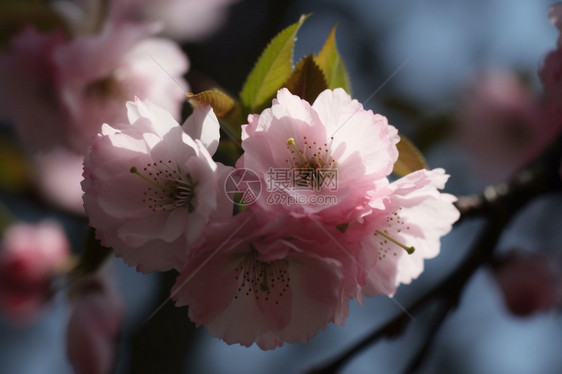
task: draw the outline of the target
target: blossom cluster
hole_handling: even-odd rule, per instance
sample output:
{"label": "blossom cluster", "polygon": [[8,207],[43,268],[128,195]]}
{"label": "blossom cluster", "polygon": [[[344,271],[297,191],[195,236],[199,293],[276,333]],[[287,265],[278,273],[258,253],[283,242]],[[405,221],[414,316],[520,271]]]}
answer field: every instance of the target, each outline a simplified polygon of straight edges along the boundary
{"label": "blossom cluster", "polygon": [[[198,104],[189,118],[181,125],[165,110],[152,103],[138,99],[127,104],[128,124],[103,125],[84,162],[84,205],[90,221],[103,245],[113,248],[116,255],[142,272],[176,270],[180,273],[170,295],[178,306],[189,305],[189,316],[198,325],[205,325],[209,333],[227,342],[272,349],[285,343],[306,342],[330,322],[342,325],[347,317],[349,300],[378,295],[393,296],[398,285],[409,283],[423,272],[424,260],[439,254],[440,237],[448,232],[459,216],[452,195],[440,192],[448,177],[442,169],[416,171],[391,183],[389,179],[398,156],[398,133],[385,117],[367,110],[342,89],[324,90],[312,104],[284,89],[279,90],[270,107],[257,114],[251,114],[242,129],[241,146],[244,152],[233,168],[212,160],[220,139],[219,123],[210,105]],[[288,170],[299,177],[291,184],[277,183],[274,189],[266,188],[272,177],[271,170]],[[306,202],[301,204],[271,204],[271,194]],[[314,198],[330,194],[329,204],[318,204]],[[238,193],[232,194],[233,185]]]}
{"label": "blossom cluster", "polygon": [[[81,184],[84,158],[89,149],[92,138],[101,131],[102,123],[124,124],[128,119],[126,103],[138,97],[155,103],[166,109],[167,115],[179,118],[189,86],[184,77],[189,67],[189,61],[177,41],[182,40],[196,41],[207,35],[220,24],[227,6],[236,0],[193,1],[187,0],[148,1],[144,0],[54,0],[26,2],[3,2],[0,6],[3,17],[0,57],[0,121],[11,124],[20,144],[27,152],[4,153],[6,143],[2,141],[1,182],[10,181],[12,169],[17,171],[15,178],[24,181],[21,185],[15,183],[14,192],[20,193],[23,188],[31,187],[34,196],[53,208],[80,216],[84,215]],[[72,256],[66,233],[60,225],[51,220],[33,224],[19,222],[0,202],[0,309],[7,321],[25,327],[36,321],[47,304],[58,291],[66,291],[72,300],[67,332],[68,358],[76,372],[110,372],[114,364],[116,343],[122,327],[123,303],[104,267],[102,271],[88,270],[96,274],[83,274],[80,269],[82,260]]]}
{"label": "blossom cluster", "polygon": [[[79,184],[83,157],[87,151],[92,137],[99,132],[102,123],[120,123],[126,120],[125,102],[136,97],[153,101],[179,118],[188,84],[182,77],[188,71],[189,61],[176,42],[156,35],[162,28],[161,24],[150,19],[136,20],[129,14],[134,1],[124,0],[108,3],[109,10],[101,9],[98,1],[53,1],[53,7],[62,14],[66,26],[41,32],[32,24],[26,24],[9,42],[9,48],[0,57],[0,84],[9,95],[0,96],[0,119],[10,120],[23,144],[33,153],[32,159],[38,172],[36,178],[43,195],[57,205],[74,212],[83,214]],[[77,183],[66,183],[70,179]]]}

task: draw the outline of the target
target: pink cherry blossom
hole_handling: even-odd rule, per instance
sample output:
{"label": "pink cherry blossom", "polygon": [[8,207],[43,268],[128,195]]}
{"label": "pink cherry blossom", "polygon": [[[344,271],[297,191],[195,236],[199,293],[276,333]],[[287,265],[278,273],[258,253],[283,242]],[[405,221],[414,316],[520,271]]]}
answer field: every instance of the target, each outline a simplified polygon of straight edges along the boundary
{"label": "pink cherry blossom", "polygon": [[[233,169],[214,162],[204,143],[189,136],[167,111],[153,104],[137,100],[127,104],[130,125],[120,125],[121,131],[106,124],[93,143],[91,151],[84,161],[84,205],[90,221],[103,245],[114,248],[116,256],[122,257],[128,265],[137,265],[137,271],[148,272],[158,270],[181,269],[189,246],[194,243],[209,220],[232,216],[232,205],[223,190],[224,178]],[[207,116],[203,117],[208,125],[214,124],[216,131],[206,131],[204,134],[215,133],[218,139],[218,122],[212,111],[202,107],[194,110],[207,111]],[[205,142],[211,146],[216,143],[207,138]],[[208,116],[214,117],[214,121],[207,121]]]}
{"label": "pink cherry blossom", "polygon": [[356,290],[347,280],[350,267],[350,256],[337,245],[346,241],[343,235],[335,229],[328,230],[307,219],[296,219],[289,216],[278,216],[272,219],[266,212],[250,209],[229,220],[208,225],[205,238],[198,247],[194,249],[171,292],[177,306],[189,305],[189,316],[198,326],[205,325],[210,335],[219,337],[229,344],[237,343],[246,346],[256,344],[263,349],[273,349],[285,343],[306,342],[330,322],[342,325],[348,313],[348,301]]}
{"label": "pink cherry blossom", "polygon": [[163,34],[174,39],[185,41],[196,41],[204,38],[208,36],[220,26],[223,22],[227,13],[227,7],[239,0],[209,0],[205,1],[193,0],[164,0],[160,1],[144,0],[119,0],[128,13],[130,18],[142,19],[150,21],[157,21],[162,23],[164,27]]}
{"label": "pink cherry blossom", "polygon": [[550,310],[562,306],[562,270],[559,264],[544,255],[527,253],[517,250],[509,253],[506,259],[499,264],[494,273],[494,278],[500,289],[506,306],[511,313],[518,316],[527,316],[537,312]]}
{"label": "pink cherry blossom", "polygon": [[126,120],[125,102],[136,97],[149,100],[171,112],[175,119],[179,118],[181,106],[184,101],[187,84],[181,77],[187,70],[187,60],[177,45],[169,40],[148,37],[159,29],[153,24],[122,23],[108,23],[98,35],[81,36],[54,51],[53,58],[58,72],[57,81],[60,98],[68,118],[65,134],[65,145],[79,152],[84,152],[93,136],[98,132],[102,123],[120,123]]}
{"label": "pink cherry blossom", "polygon": [[190,318],[198,325],[205,325],[209,334],[220,338],[231,344],[236,343],[246,346],[256,343],[261,349],[272,349],[286,342],[306,342],[328,323],[344,324],[349,299],[382,294],[392,296],[399,284],[407,284],[423,272],[424,260],[437,256],[440,248],[440,238],[451,230],[452,225],[460,216],[453,204],[455,197],[440,192],[448,177],[442,169],[417,171],[370,194],[371,200],[361,219],[337,228],[323,223],[312,217],[297,218],[287,214],[274,214],[254,204],[230,220],[210,224],[191,253],[172,291],[172,296],[178,306],[189,305]]}
{"label": "pink cherry blossom", "polygon": [[463,106],[459,115],[458,128],[458,136],[460,141],[471,154],[474,168],[480,175],[490,182],[498,182],[507,178],[530,161],[545,147],[558,130],[547,110],[536,101],[529,90],[513,73],[505,71],[488,71],[480,75],[466,91],[463,97]]}
{"label": "pink cherry blossom", "polygon": [[125,102],[135,98],[148,99],[169,110],[178,119],[188,84],[180,77],[187,71],[188,62],[178,45],[168,40],[149,37],[159,30],[158,25],[120,21],[106,23],[99,34],[85,34],[69,40],[56,31],[46,34],[40,34],[28,27],[13,39],[9,51],[0,56],[0,83],[10,95],[4,94],[0,99],[0,116],[12,120],[21,140],[31,148],[48,149],[58,146],[67,147],[78,153],[86,153],[91,139],[99,130],[102,123],[118,123],[126,120]]}
{"label": "pink cherry blossom", "polygon": [[12,39],[10,45],[10,52],[0,55],[0,84],[2,91],[0,98],[0,118],[12,120],[19,136],[28,144],[41,148],[48,148],[60,143],[64,133],[63,125],[66,121],[64,113],[57,99],[57,92],[55,67],[51,57],[54,51],[67,41],[60,31],[53,31],[47,34],[40,34],[31,28],[25,28],[22,32]]}
{"label": "pink cherry blossom", "polygon": [[546,57],[539,71],[539,73],[543,86],[545,94],[547,100],[557,107],[559,112],[562,111],[562,49],[556,49],[555,51],[551,51]]}
{"label": "pink cherry blossom", "polygon": [[81,280],[71,291],[73,310],[69,320],[67,331],[67,356],[75,371],[82,374],[104,374],[111,373],[116,356],[117,342],[120,334],[124,310],[123,301],[115,288],[111,274],[108,269],[109,262],[97,275]]}
{"label": "pink cherry blossom", "polygon": [[[553,5],[548,9],[548,16],[551,23],[558,29],[561,34],[562,32],[562,3],[557,3]],[[558,40],[559,47],[562,43],[560,36]]]}
{"label": "pink cherry blossom", "polygon": [[55,221],[43,221],[37,224],[18,223],[8,227],[3,234],[3,238],[0,244],[0,308],[4,314],[16,323],[26,324],[34,320],[49,297],[49,286],[56,272],[63,267],[68,259],[70,247],[63,230]]}
{"label": "pink cherry blossom", "polygon": [[452,203],[457,199],[452,195],[440,192],[448,178],[443,169],[435,169],[431,171],[422,170],[412,173],[390,184],[387,191],[379,191],[370,204],[373,209],[370,214],[364,216],[361,225],[350,225],[349,235],[359,235],[363,232],[360,251],[358,255],[362,260],[365,279],[358,280],[363,285],[362,294],[372,297],[382,293],[392,297],[399,284],[408,284],[422,273],[424,268],[424,260],[436,257],[440,250],[440,238],[451,230],[453,224],[461,215]]}
{"label": "pink cherry blossom", "polygon": [[[271,108],[266,109],[259,115],[249,115],[248,124],[242,126],[242,145],[244,153],[235,165],[239,168],[248,168],[259,175],[265,188],[257,202],[261,208],[274,212],[286,212],[296,217],[312,216],[323,222],[337,225],[347,223],[361,215],[362,209],[369,201],[368,192],[388,184],[386,176],[390,174],[398,154],[395,144],[399,141],[396,129],[389,125],[385,117],[363,109],[362,105],[347,94],[343,89],[327,90],[321,93],[312,105],[292,94],[286,89],[280,89]],[[282,204],[290,200],[297,200],[300,204]],[[320,198],[329,204],[316,203]],[[276,200],[282,200],[280,205]]]}
{"label": "pink cherry blossom", "polygon": [[84,215],[84,211],[82,197],[83,193],[80,184],[82,180],[83,162],[84,157],[81,155],[63,148],[56,148],[49,151],[39,151],[32,154],[33,174],[40,193],[46,201],[56,207],[75,214]]}
{"label": "pink cherry blossom", "polygon": [[[552,138],[562,130],[562,48],[562,17],[562,3],[557,3],[549,9],[549,17],[551,22],[559,31],[559,36],[556,50],[550,52],[545,58],[539,70],[539,74],[544,88],[544,118],[543,122],[548,126],[545,136]],[[544,132],[545,129],[540,129]]]}

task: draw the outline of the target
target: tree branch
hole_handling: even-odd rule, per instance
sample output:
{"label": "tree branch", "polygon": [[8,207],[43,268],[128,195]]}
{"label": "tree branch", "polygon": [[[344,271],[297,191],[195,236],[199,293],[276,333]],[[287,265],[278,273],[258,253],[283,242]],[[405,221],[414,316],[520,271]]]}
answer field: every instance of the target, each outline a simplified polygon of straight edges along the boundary
{"label": "tree branch", "polygon": [[[416,300],[408,309],[411,315],[423,307],[431,300],[440,299],[445,301],[445,305],[440,312],[442,320],[435,321],[426,338],[426,345],[422,346],[405,372],[414,373],[421,367],[432,342],[446,315],[457,306],[464,286],[479,267],[491,260],[496,245],[509,221],[529,202],[535,198],[549,193],[562,191],[562,178],[560,174],[560,166],[562,158],[562,135],[540,156],[526,168],[520,172],[508,183],[487,187],[482,194],[460,197],[456,204],[461,214],[459,222],[470,217],[483,217],[487,219],[487,224],[470,250],[464,261],[448,276],[439,284]],[[391,320],[348,348],[338,358],[307,372],[311,374],[329,374],[336,373],[353,357],[383,337],[393,338],[401,334],[410,321],[406,314],[399,314]]]}

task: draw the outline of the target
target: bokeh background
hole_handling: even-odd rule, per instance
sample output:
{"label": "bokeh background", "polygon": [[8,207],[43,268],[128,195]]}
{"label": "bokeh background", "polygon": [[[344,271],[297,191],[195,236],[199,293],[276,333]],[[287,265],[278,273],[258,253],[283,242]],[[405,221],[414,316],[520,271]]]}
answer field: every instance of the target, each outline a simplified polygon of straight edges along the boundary
{"label": "bokeh background", "polygon": [[[183,45],[192,65],[187,77],[195,93],[215,82],[234,95],[238,92],[246,75],[269,39],[304,13],[313,13],[299,32],[294,60],[319,50],[334,24],[338,24],[337,34],[338,46],[350,72],[354,96],[367,107],[387,116],[392,124],[419,143],[431,167],[444,167],[451,176],[446,191],[459,195],[477,193],[491,180],[477,172],[471,152],[455,139],[454,118],[459,113],[467,87],[485,70],[514,72],[525,81],[530,91],[537,95],[541,92],[537,71],[546,53],[556,47],[557,31],[548,21],[547,9],[554,1],[462,0],[395,0],[296,0],[288,1],[240,0],[230,8],[223,27],[205,40]],[[436,284],[459,264],[482,224],[477,219],[462,223],[443,239],[440,257],[427,262],[425,273],[411,285],[401,287],[394,300],[383,297],[367,299],[362,307],[353,300],[349,317],[343,327],[330,325],[307,344],[291,344],[266,353],[255,347],[230,346],[207,335],[204,328],[194,328],[188,321],[186,308],[173,308],[169,303],[148,321],[149,317],[166,297],[173,275],[140,275],[117,259],[113,265],[127,309],[116,369],[116,373],[165,372],[179,361],[185,373],[300,373],[326,361],[400,312],[397,302],[406,306],[425,290]],[[562,373],[562,317],[557,312],[543,313],[524,318],[512,316],[503,304],[499,290],[486,268],[477,272],[463,292],[460,304],[442,327],[421,373],[496,374]],[[25,329],[17,329],[4,321],[0,321],[0,372],[16,374],[39,373],[71,373],[65,358],[65,329],[69,311],[64,295],[59,295],[39,321]],[[531,251],[560,252],[562,245],[562,198],[555,196],[540,199],[528,206],[503,235],[499,247],[500,252],[516,247]],[[420,342],[429,309],[418,315],[402,337],[395,340],[384,340],[365,350],[343,369],[343,373],[400,373]],[[0,191],[0,200],[21,219],[34,220],[52,213],[23,198]],[[78,249],[86,220],[57,213]]]}

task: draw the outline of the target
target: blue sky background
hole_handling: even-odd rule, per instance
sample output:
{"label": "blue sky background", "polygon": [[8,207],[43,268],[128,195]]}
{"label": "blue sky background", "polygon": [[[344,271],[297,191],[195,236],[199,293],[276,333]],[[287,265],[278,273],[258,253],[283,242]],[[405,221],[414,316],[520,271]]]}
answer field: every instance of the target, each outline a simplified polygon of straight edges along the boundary
{"label": "blue sky background", "polygon": [[[319,49],[332,26],[338,21],[338,44],[350,71],[355,97],[361,100],[369,96],[404,62],[408,61],[396,75],[366,106],[377,110],[387,95],[398,95],[425,107],[429,111],[453,107],[460,89],[482,68],[507,67],[530,73],[539,89],[535,74],[544,55],[556,45],[557,31],[547,20],[547,7],[553,1],[529,0],[512,1],[504,0],[447,1],[429,0],[362,0],[312,0],[294,2],[286,16],[286,24],[294,22],[300,14],[314,12],[299,34],[295,55],[300,57]],[[497,374],[562,373],[562,318],[554,312],[520,320],[507,313],[489,273],[481,269],[471,280],[462,297],[460,306],[444,324],[422,373]],[[298,373],[327,359],[400,312],[394,300],[380,297],[366,300],[363,307],[352,301],[350,315],[344,327],[330,326],[306,345],[287,345],[274,351],[264,352],[255,347],[229,346],[198,329],[189,355],[187,373]],[[68,311],[63,297],[59,297],[41,320],[25,331],[17,330],[0,321],[0,371],[13,374],[44,373],[62,374],[71,372],[64,356],[64,330]],[[516,245],[529,250],[560,249],[562,234],[555,223],[562,222],[562,198],[557,197],[538,200],[526,209],[500,241],[500,251]],[[347,366],[343,373],[399,373],[407,364],[419,341],[426,315],[422,312],[402,337],[395,341],[383,341],[366,350]],[[425,273],[410,286],[402,286],[396,296],[396,301],[406,305],[452,270],[461,258],[481,224],[475,221],[465,223],[442,240],[442,254],[428,263]],[[138,274],[118,260],[115,265],[118,280],[128,306],[124,339],[149,315],[157,292],[156,277]],[[466,170],[462,153],[450,143],[429,149],[427,156],[432,167],[444,167],[452,176],[447,190],[454,193],[477,192],[480,185]],[[125,372],[127,349],[123,346],[117,372]],[[35,214],[31,207],[22,204],[18,209]]]}

